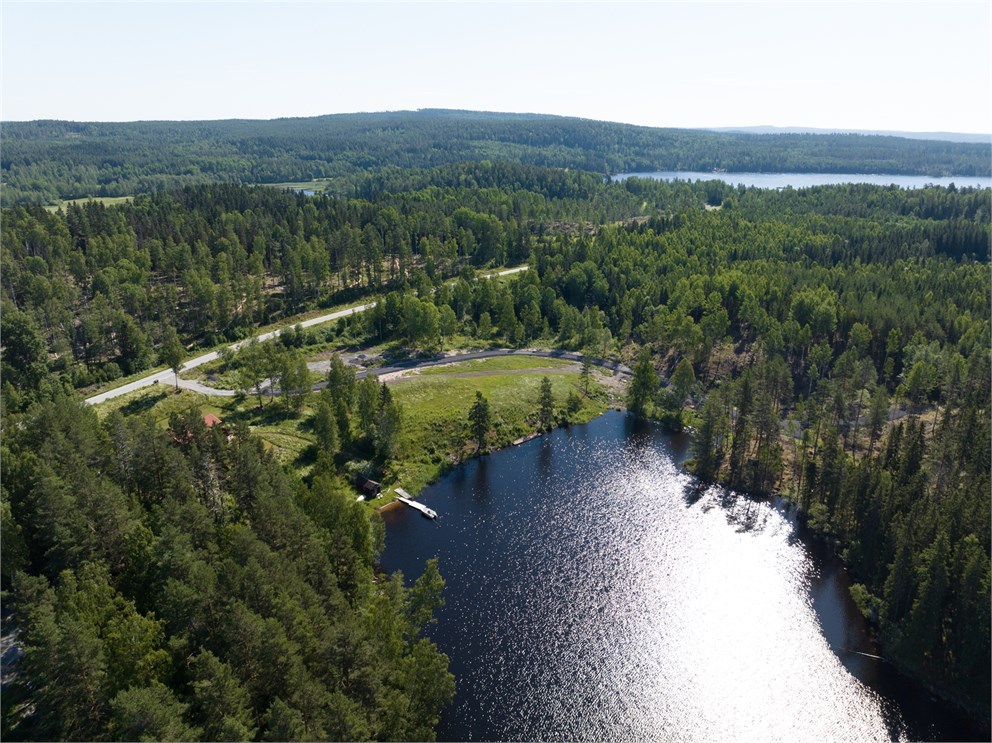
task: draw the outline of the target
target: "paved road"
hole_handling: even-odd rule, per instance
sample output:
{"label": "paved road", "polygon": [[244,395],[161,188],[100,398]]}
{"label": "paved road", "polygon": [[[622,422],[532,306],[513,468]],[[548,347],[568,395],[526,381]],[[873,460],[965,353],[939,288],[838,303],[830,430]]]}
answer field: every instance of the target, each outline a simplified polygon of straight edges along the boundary
{"label": "paved road", "polygon": [[[508,356],[529,356],[581,362],[586,358],[583,354],[556,350],[524,349],[493,349],[491,350],[441,356],[428,359],[412,359],[398,362],[388,366],[365,370],[357,373],[356,377],[360,379],[368,375],[376,376],[418,368],[472,360]],[[631,368],[618,362],[607,360],[590,358],[590,364],[612,371],[614,376],[632,376],[633,372]],[[314,386],[315,390],[321,389],[327,384],[322,382]],[[310,366],[315,367],[319,364],[328,362],[316,362]]]}
{"label": "paved road", "polygon": [[[86,404],[95,405],[145,387],[157,384],[175,384],[175,376],[171,370],[165,370],[150,375],[116,388],[85,399]],[[301,326],[305,328],[336,320],[349,315],[362,312],[375,306],[377,302],[371,302],[351,308],[330,313],[286,326],[291,327]],[[195,380],[179,379],[179,387],[209,395],[231,397],[237,393],[232,390],[221,390],[209,387]],[[219,352],[213,351],[184,362],[182,369],[186,371],[219,358]],[[527,270],[528,266],[523,266],[499,271],[489,276],[504,276]],[[278,329],[257,336],[259,341],[267,341],[277,336],[283,329]],[[252,340],[246,339],[230,346],[231,350],[237,350]]]}
{"label": "paved road", "polygon": [[[170,369],[150,375],[122,386],[86,399],[85,403],[94,405],[154,384],[175,385],[175,375]],[[375,307],[375,301],[352,308],[327,314],[294,324],[288,327],[299,325],[305,328],[328,322]],[[180,387],[216,396],[233,396],[237,393],[232,390],[220,390],[208,387],[195,380],[185,380],[180,378],[178,382]],[[182,370],[192,369],[219,358],[219,351],[213,351],[186,361],[183,365]],[[280,329],[259,335],[258,340],[264,342],[277,336],[282,331]],[[236,350],[249,343],[251,338],[234,344],[229,348]]]}
{"label": "paved road", "polygon": [[[473,360],[509,356],[530,356],[578,362],[585,360],[583,354],[554,350],[526,349],[493,349],[484,351],[439,356],[427,359],[409,359],[386,366],[362,370],[356,373],[356,378],[361,379],[369,375],[377,376],[420,368]],[[217,388],[205,385],[195,380],[187,380],[179,379],[180,387],[215,397],[233,397],[238,393],[234,390]],[[618,362],[599,359],[590,359],[591,364],[612,371],[614,376],[632,376],[633,372],[631,368]],[[309,362],[308,367],[318,371],[326,371],[330,361]],[[173,385],[173,376],[171,370],[154,375],[153,379],[163,375],[168,375],[169,385]],[[311,388],[317,392],[326,386],[326,382],[319,382]],[[268,387],[263,387],[263,394],[269,394]],[[275,394],[280,394],[277,388]]]}

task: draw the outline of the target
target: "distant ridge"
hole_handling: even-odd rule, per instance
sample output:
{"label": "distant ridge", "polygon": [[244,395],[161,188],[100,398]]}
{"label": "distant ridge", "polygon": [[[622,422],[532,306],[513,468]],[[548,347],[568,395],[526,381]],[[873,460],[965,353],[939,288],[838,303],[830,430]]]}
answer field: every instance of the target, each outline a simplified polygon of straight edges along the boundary
{"label": "distant ridge", "polygon": [[530,113],[508,113],[428,109],[417,111],[345,114],[266,120],[107,122],[32,121],[4,123],[0,131],[0,179],[4,203],[55,204],[61,199],[128,196],[203,183],[307,183],[315,179],[333,180],[342,193],[350,192],[354,179],[393,169],[426,169],[459,162],[501,161],[547,168],[572,168],[606,176],[619,173],[670,171],[778,173],[866,173],[944,177],[988,176],[992,171],[988,138],[972,143],[835,133],[731,132],[650,127]]}
{"label": "distant ridge", "polygon": [[992,134],[943,132],[916,132],[892,130],[871,130],[843,129],[808,127],[781,127],[767,125],[763,126],[708,128],[701,130],[721,133],[758,134],[857,134],[869,136],[888,136],[909,139],[941,141],[964,143],[992,144]]}

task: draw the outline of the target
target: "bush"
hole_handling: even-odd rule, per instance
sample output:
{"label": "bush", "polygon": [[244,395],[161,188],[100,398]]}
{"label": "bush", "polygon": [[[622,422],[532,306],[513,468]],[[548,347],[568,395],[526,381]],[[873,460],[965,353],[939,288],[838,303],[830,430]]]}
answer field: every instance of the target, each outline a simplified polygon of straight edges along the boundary
{"label": "bush", "polygon": [[864,617],[873,623],[877,623],[879,615],[880,603],[880,599],[872,595],[862,583],[855,583],[849,589],[850,594],[852,599]]}
{"label": "bush", "polygon": [[112,381],[121,378],[123,375],[121,368],[116,362],[107,362],[102,368],[101,372],[102,379],[99,381]]}

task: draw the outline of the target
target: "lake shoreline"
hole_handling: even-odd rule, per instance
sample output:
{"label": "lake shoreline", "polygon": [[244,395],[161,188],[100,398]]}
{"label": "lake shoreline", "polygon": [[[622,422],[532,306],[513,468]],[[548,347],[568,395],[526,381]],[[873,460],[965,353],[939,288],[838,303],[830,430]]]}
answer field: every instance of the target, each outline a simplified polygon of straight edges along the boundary
{"label": "lake shoreline", "polygon": [[[872,640],[884,661],[889,664],[903,676],[942,701],[952,705],[978,728],[984,730],[985,737],[992,737],[992,724],[988,718],[989,711],[972,705],[955,694],[934,684],[930,678],[907,665],[891,654],[882,639],[879,625],[869,617],[861,613],[870,629]],[[797,527],[802,531],[801,537],[804,541],[814,543],[831,554],[843,567],[853,584],[861,579],[841,554],[843,546],[828,534],[813,528],[799,508],[799,504],[789,489],[756,494],[745,491],[732,491],[756,502],[779,500],[793,513]],[[714,486],[729,490],[729,486],[725,480],[718,478],[710,482],[702,481],[687,465],[693,460],[687,459],[678,464],[681,471],[692,477],[704,487]],[[644,419],[661,426],[667,431],[663,421],[645,417]]]}
{"label": "lake shoreline", "polygon": [[992,188],[992,174],[968,176],[963,175],[935,176],[904,174],[829,173],[824,171],[806,172],[714,172],[692,171],[652,171],[644,172],[618,173],[609,177],[614,182],[634,178],[671,181],[722,181],[730,185],[751,188],[778,189],[791,188],[796,189],[851,184],[864,184],[882,187],[895,186],[906,189],[918,189],[932,186],[947,187],[953,184],[957,188]]}
{"label": "lake shoreline", "polygon": [[[799,519],[796,504],[786,496],[780,493],[757,496],[738,491],[726,491],[728,500],[717,497],[714,505],[721,503],[721,512],[725,512],[736,523],[739,518],[748,518],[746,514],[761,513],[761,508],[756,512],[747,503],[763,504],[782,514],[795,525],[800,542],[806,545],[819,564],[819,559],[826,559],[831,568],[827,569],[828,580],[837,581],[829,576],[839,566],[843,576],[850,576],[840,585],[842,601],[851,607],[851,620],[865,627],[872,645],[864,646],[846,639],[846,635],[838,636],[836,627],[829,633],[824,625],[824,635],[832,651],[832,655],[847,668],[847,672],[861,680],[860,670],[867,664],[872,667],[880,666],[882,660],[871,661],[872,655],[880,647],[874,630],[856,609],[846,587],[854,581],[854,576],[849,573],[846,565],[839,557],[830,542],[813,532]],[[440,486],[443,491],[456,488],[465,495],[458,496],[461,501],[431,500],[432,506],[445,511],[442,516],[448,515],[447,528],[438,533],[443,540],[445,532],[459,529],[460,510],[474,502],[486,504],[484,513],[506,513],[508,517],[516,512],[512,501],[499,500],[490,502],[487,496],[479,495],[480,478],[485,477],[498,482],[500,477],[499,473],[505,470],[509,462],[525,462],[534,457],[535,462],[558,462],[574,444],[562,449],[556,449],[545,443],[529,448],[525,445],[517,447],[511,445],[489,451],[484,454],[503,454],[502,458],[491,458],[480,455],[468,459],[461,463],[467,466],[460,473],[454,470],[441,480],[447,480],[446,485],[436,481],[432,486]],[[935,699],[938,695],[930,694],[931,702],[923,702],[930,691],[925,682],[914,675],[907,673],[883,653],[879,653],[888,669],[882,674],[886,680],[884,686],[892,691],[892,677],[900,678],[903,682],[895,684],[898,692],[924,705],[927,710],[940,710],[940,714],[959,721],[951,729],[959,731],[949,739],[983,739],[979,730],[984,728],[981,716],[977,717],[952,699],[939,695],[939,703]],[[626,436],[645,443],[634,445],[639,449],[646,444],[645,452],[655,448],[649,443],[657,438],[667,442],[678,441],[673,462],[680,477],[692,476],[684,466],[688,458],[688,440],[684,434],[673,439],[670,433],[661,431],[655,422],[628,414],[629,411],[611,409],[608,413],[618,412],[623,415],[612,422],[603,420],[609,417],[605,413],[597,416],[589,422],[627,431]],[[390,530],[387,545],[393,543],[394,531],[397,518],[415,532],[422,534],[421,528],[416,526],[420,519],[410,520],[411,516],[396,512],[389,518]],[[561,426],[547,433],[557,437],[560,443],[563,436],[581,446],[588,436],[579,430],[574,435],[566,430],[577,427]],[[690,491],[681,496],[690,509],[700,499],[712,500],[712,494],[707,494],[711,486],[694,479],[700,487],[694,500]],[[553,511],[552,519],[570,521],[574,515]],[[388,559],[381,562],[391,570],[397,567]],[[489,528],[481,524],[475,527],[484,531],[469,533],[479,535]],[[403,571],[415,576],[416,570],[409,568]],[[823,600],[816,595],[811,594],[814,603]],[[448,513],[449,508],[460,502],[460,506]],[[394,553],[403,546],[398,544],[392,548]],[[486,551],[484,545],[470,548]],[[828,602],[826,612],[835,611]],[[409,552],[409,558],[413,558],[416,552]],[[926,735],[921,735],[920,739],[931,739]],[[492,575],[484,581],[497,579]],[[510,464],[511,469],[520,465]],[[461,713],[452,712],[457,718]],[[539,498],[534,502],[540,502],[545,498]],[[909,702],[911,708],[917,702]],[[710,509],[705,505],[702,512]],[[822,609],[816,608],[818,616]],[[470,545],[475,543],[470,536]],[[915,739],[910,731],[910,739]],[[870,675],[879,672],[873,670]],[[461,730],[456,734],[465,734]]]}

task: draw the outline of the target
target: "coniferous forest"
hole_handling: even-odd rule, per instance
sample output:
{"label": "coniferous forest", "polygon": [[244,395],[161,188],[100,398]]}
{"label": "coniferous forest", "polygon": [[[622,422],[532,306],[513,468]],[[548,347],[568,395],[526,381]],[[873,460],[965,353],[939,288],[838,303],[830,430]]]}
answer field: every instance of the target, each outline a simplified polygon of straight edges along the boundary
{"label": "coniferous forest", "polygon": [[336,191],[346,192],[351,180],[368,172],[391,168],[426,168],[466,161],[507,161],[540,166],[580,169],[601,174],[671,170],[697,171],[870,173],[973,176],[990,174],[988,145],[853,134],[754,134],[654,128],[556,116],[444,110],[423,110],[250,121],[137,122],[123,123],[44,121],[4,123],[1,165],[5,203],[51,203],[58,199],[126,196],[182,186],[215,182],[273,183],[333,178]]}
{"label": "coniferous forest", "polygon": [[[54,138],[76,125],[42,122],[4,133],[5,204],[2,217],[3,589],[23,653],[15,689],[3,695],[5,739],[431,739],[438,716],[455,691],[447,659],[423,633],[443,599],[443,567],[429,562],[420,578],[380,574],[375,563],[384,538],[381,519],[356,501],[345,472],[349,441],[390,404],[385,391],[365,410],[354,381],[340,375],[313,418],[332,441],[305,475],[273,456],[247,425],[209,429],[196,414],[175,414],[162,426],[139,406],[102,416],[80,402],[91,388],[150,369],[176,367],[171,357],[251,337],[256,329],[322,307],[377,298],[379,304],[326,332],[361,345],[388,342],[435,350],[455,334],[508,347],[540,346],[580,351],[633,366],[625,404],[631,411],[692,432],[694,475],[758,497],[782,492],[794,503],[806,525],[842,557],[856,582],[851,594],[875,628],[887,658],[942,696],[987,721],[990,695],[990,223],[992,195],[988,189],[846,185],[772,191],[709,183],[604,180],[603,169],[638,168],[650,145],[673,159],[651,165],[759,168],[782,143],[719,139],[716,160],[698,159],[693,138],[643,141],[632,127],[630,151],[606,154],[584,141],[550,141],[545,120],[521,118],[518,129],[482,162],[454,146],[444,154],[475,162],[445,162],[353,148],[348,171],[326,170],[260,135],[254,145],[279,151],[228,170],[172,171],[189,144],[177,134],[161,151],[140,137],[128,138],[107,193],[146,192],[121,205],[71,204],[56,210],[14,202],[93,193],[111,164],[62,166]],[[314,196],[234,182],[319,176],[349,175],[346,193]],[[871,150],[899,160],[892,172],[930,171],[930,148],[879,139]],[[835,152],[833,140],[793,134],[809,145],[802,162],[822,171],[827,150],[847,169],[859,150]],[[94,153],[130,135],[125,125],[86,125]],[[530,268],[506,281],[483,280],[477,270],[524,264]],[[205,153],[214,153],[211,137],[241,130],[235,121],[197,135]],[[397,455],[379,426],[372,456],[384,464]],[[434,128],[405,128],[397,130],[430,151]],[[961,174],[971,154],[947,144],[947,166]],[[297,122],[284,122],[283,136],[310,150]],[[515,164],[498,156],[521,143],[530,154]],[[365,141],[356,118],[353,142]]]}

